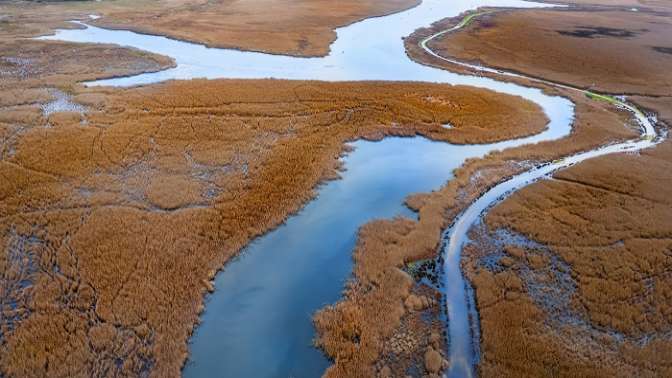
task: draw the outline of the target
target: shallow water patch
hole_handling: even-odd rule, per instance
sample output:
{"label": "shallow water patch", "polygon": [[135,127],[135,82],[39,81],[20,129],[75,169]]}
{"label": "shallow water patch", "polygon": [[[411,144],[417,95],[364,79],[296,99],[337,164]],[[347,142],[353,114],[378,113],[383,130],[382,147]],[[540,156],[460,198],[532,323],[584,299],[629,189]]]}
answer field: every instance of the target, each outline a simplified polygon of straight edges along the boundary
{"label": "shallow water patch", "polygon": [[48,116],[54,113],[63,112],[85,113],[86,109],[83,105],[73,102],[70,95],[60,90],[56,89],[50,89],[49,92],[52,97],[53,97],[52,101],[46,103],[41,105],[41,109],[44,116]]}

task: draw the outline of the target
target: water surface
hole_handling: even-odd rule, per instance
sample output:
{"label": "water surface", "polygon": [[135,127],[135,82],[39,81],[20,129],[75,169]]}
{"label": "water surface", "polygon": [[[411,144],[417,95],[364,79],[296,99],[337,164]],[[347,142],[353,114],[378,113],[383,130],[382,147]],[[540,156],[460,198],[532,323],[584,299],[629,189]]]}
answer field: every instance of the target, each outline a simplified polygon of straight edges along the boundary
{"label": "water surface", "polygon": [[402,205],[405,196],[414,192],[425,192],[439,187],[452,176],[451,171],[462,163],[464,159],[479,154],[472,149],[418,138],[389,138],[379,142],[355,142],[356,149],[345,160],[346,171],[341,180],[331,182],[321,188],[317,199],[311,202],[296,216],[289,218],[286,224],[253,242],[238,259],[228,264],[215,281],[215,293],[208,298],[202,324],[196,329],[191,347],[192,358],[184,370],[185,377],[219,376],[236,377],[318,377],[330,363],[311,343],[315,332],[310,318],[316,310],[339,299],[345,282],[352,269],[352,254],[358,227],[375,218],[389,218],[397,215],[416,216]]}
{"label": "water surface", "polygon": [[[415,29],[480,6],[540,7],[546,5],[514,0],[428,0],[413,9],[393,15],[365,20],[337,30],[337,38],[328,57],[300,58],[216,48],[133,32],[89,27],[85,29],[57,31],[55,35],[42,38],[80,42],[110,43],[134,47],[174,58],[178,66],[168,70],[129,77],[97,81],[88,84],[126,86],[152,83],[172,79],[211,78],[268,78],[336,81],[357,80],[420,81],[476,86],[523,97],[540,105],[550,120],[548,130],[534,136],[492,144],[461,146],[431,142],[421,138],[391,138],[376,143],[360,141],[354,144],[358,148],[345,159],[346,170],[342,180],[333,181],[320,188],[318,197],[280,227],[253,242],[236,260],[229,263],[216,279],[216,291],[206,299],[206,310],[190,344],[190,359],[184,370],[184,376],[279,377],[313,377],[321,375],[330,362],[311,345],[314,334],[311,317],[316,310],[339,299],[345,281],[352,272],[352,253],[358,228],[374,218],[388,218],[396,215],[415,216],[401,204],[408,194],[436,189],[452,177],[452,170],[462,165],[466,158],[480,157],[494,150],[568,136],[573,115],[573,105],[566,99],[543,94],[540,90],[480,77],[460,75],[417,64],[407,57],[401,38],[411,34]],[[465,367],[456,363],[449,373],[456,376],[470,375],[473,356],[467,354]],[[464,341],[472,337],[469,327],[460,322],[456,331]],[[464,285],[459,274],[459,264],[455,261],[459,279],[446,285],[464,293]]]}

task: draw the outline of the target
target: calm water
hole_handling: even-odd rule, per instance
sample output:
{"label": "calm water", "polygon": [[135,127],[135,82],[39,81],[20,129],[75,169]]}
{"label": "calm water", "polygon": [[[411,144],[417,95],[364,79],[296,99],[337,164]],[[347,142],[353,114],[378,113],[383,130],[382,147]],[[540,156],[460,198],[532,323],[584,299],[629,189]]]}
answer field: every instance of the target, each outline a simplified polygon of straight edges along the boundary
{"label": "calm water", "polygon": [[[77,30],[62,30],[45,39],[119,44],[173,57],[177,63],[176,68],[160,72],[94,82],[89,84],[126,86],[151,83],[170,79],[211,78],[257,78],[310,79],[331,81],[352,80],[423,81],[481,87],[526,98],[540,105],[550,120],[548,130],[532,137],[485,145],[460,146],[431,142],[421,138],[391,138],[375,143],[362,141],[353,144],[358,148],[345,159],[346,171],[341,180],[331,182],[320,188],[318,197],[284,225],[255,241],[216,277],[216,292],[207,298],[203,321],[190,341],[191,355],[183,375],[190,377],[213,376],[248,377],[313,377],[321,375],[329,363],[320,352],[312,347],[314,331],[310,317],[316,310],[339,299],[345,280],[351,275],[352,253],[358,228],[373,218],[388,218],[396,215],[415,216],[401,204],[408,194],[436,189],[452,178],[452,170],[460,166],[466,158],[482,156],[493,150],[559,138],[569,135],[574,106],[566,99],[544,95],[541,91],[485,78],[459,75],[417,64],[407,58],[401,38],[437,20],[485,5],[536,7],[544,5],[520,1],[496,0],[428,0],[416,8],[394,15],[366,20],[337,30],[338,37],[328,56],[319,58],[299,58],[211,48],[161,37],[91,27]],[[449,373],[455,376],[470,375],[473,358],[469,343],[464,344],[458,341],[471,339],[468,323],[464,323],[466,310],[451,321],[451,356],[464,359],[467,364],[455,364]],[[465,302],[464,287],[458,265],[455,261],[456,276],[447,286],[455,289],[454,301]]]}
{"label": "calm water", "polygon": [[444,257],[444,280],[446,284],[445,295],[449,320],[449,332],[451,343],[450,357],[451,367],[448,373],[448,377],[469,377],[473,375],[474,347],[480,340],[471,333],[464,330],[470,330],[469,314],[476,315],[473,305],[473,297],[467,298],[469,294],[464,292],[466,285],[460,269],[460,256],[463,245],[467,242],[469,229],[489,207],[498,202],[509,193],[513,192],[558,170],[589,159],[615,153],[631,152],[651,147],[660,142],[652,122],[630,105],[624,104],[623,107],[633,113],[641,128],[642,138],[606,146],[574,155],[528,171],[515,176],[497,185],[486,192],[466,209],[454,222],[451,228],[445,232],[444,239],[448,241],[444,245],[442,253]]}
{"label": "calm water", "polygon": [[388,218],[398,215],[415,216],[401,204],[407,194],[440,187],[451,175],[451,171],[462,163],[463,159],[474,154],[468,149],[418,138],[389,138],[379,142],[355,142],[356,150],[345,159],[347,171],[341,180],[331,182],[320,189],[318,198],[308,204],[298,216],[291,217],[286,224],[256,241],[246,249],[241,257],[228,265],[216,280],[216,291],[207,301],[202,323],[197,329],[191,346],[192,360],[183,371],[186,377],[218,376],[295,377],[315,377],[321,375],[329,363],[319,350],[311,346],[314,333],[311,317],[316,310],[339,299],[346,278],[350,275],[356,234],[359,226],[375,218]]}

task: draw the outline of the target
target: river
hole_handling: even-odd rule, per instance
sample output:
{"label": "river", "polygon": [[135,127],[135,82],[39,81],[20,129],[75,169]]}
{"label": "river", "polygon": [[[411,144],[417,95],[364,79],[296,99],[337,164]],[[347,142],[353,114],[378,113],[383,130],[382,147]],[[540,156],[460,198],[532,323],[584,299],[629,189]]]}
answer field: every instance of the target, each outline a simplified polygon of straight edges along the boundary
{"label": "river", "polygon": [[[549,5],[511,0],[427,0],[415,8],[392,15],[368,19],[339,29],[328,56],[316,58],[303,58],[212,48],[162,37],[87,26],[81,29],[63,30],[42,38],[75,42],[109,43],[133,47],[174,58],[177,67],[158,72],[92,82],[87,85],[133,86],[173,79],[209,78],[267,78],[336,81],[374,80],[393,81],[422,81],[475,86],[522,97],[539,104],[550,120],[546,130],[534,136],[489,144],[461,145],[433,142],[420,138],[389,138],[379,142],[355,142],[356,150],[343,159],[346,169],[341,180],[329,182],[318,189],[318,197],[280,227],[254,241],[215,278],[215,292],[206,299],[206,309],[190,343],[191,354],[184,370],[184,376],[314,377],[321,374],[330,362],[311,345],[314,334],[311,317],[316,310],[339,299],[345,282],[351,274],[353,249],[358,228],[370,220],[398,215],[412,217],[417,216],[402,205],[408,194],[436,189],[452,178],[452,171],[469,158],[481,157],[494,150],[561,138],[569,134],[574,113],[573,104],[565,98],[549,96],[536,89],[477,76],[460,75],[415,63],[407,57],[401,38],[442,18],[457,16],[465,11],[483,6],[540,7]],[[469,227],[486,209],[507,193],[567,165],[601,154],[642,147],[652,141],[643,139],[626,146],[612,146],[536,168],[495,187],[469,207],[446,232],[443,252],[446,256],[445,279],[449,322],[451,367],[450,376],[472,376],[475,358],[472,331],[467,314],[467,291],[459,266],[459,255]]]}

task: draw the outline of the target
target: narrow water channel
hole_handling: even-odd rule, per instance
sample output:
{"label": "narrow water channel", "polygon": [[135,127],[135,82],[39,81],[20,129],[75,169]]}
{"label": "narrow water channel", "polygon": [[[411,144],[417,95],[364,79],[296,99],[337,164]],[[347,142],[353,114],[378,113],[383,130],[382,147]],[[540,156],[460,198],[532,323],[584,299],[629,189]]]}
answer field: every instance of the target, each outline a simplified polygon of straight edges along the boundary
{"label": "narrow water channel", "polygon": [[642,137],[621,143],[608,145],[588,151],[576,154],[530,170],[515,176],[495,186],[486,192],[457,217],[450,229],[445,232],[442,254],[444,258],[444,281],[446,285],[445,295],[449,319],[450,351],[450,357],[451,365],[446,375],[452,378],[471,377],[474,372],[473,368],[475,356],[474,343],[480,342],[472,333],[463,331],[472,329],[469,316],[477,316],[469,306],[469,302],[474,299],[468,297],[469,293],[465,293],[466,283],[460,269],[461,251],[468,239],[468,232],[471,227],[482,215],[486,210],[500,202],[509,194],[559,170],[589,159],[614,153],[632,152],[651,147],[660,142],[652,123],[647,117],[636,109],[624,104],[627,109],[633,113],[641,127]]}
{"label": "narrow water channel", "polygon": [[[172,79],[211,78],[269,78],[336,81],[357,80],[421,81],[474,86],[523,97],[540,105],[550,120],[547,130],[531,137],[481,145],[455,145],[433,142],[420,138],[391,138],[378,142],[355,142],[356,150],[345,158],[346,171],[341,180],[330,182],[319,189],[319,196],[284,225],[253,242],[217,276],[214,293],[206,299],[206,309],[190,343],[190,358],[184,370],[184,376],[313,377],[321,375],[329,363],[319,351],[312,347],[314,332],[311,317],[316,310],[339,299],[345,282],[351,273],[352,253],[358,228],[374,218],[387,218],[397,215],[416,216],[402,205],[406,195],[437,189],[452,178],[452,172],[468,158],[479,157],[495,150],[564,137],[570,133],[574,106],[567,99],[545,95],[540,90],[480,77],[459,75],[415,63],[407,57],[401,38],[440,19],[482,6],[541,7],[546,5],[514,0],[427,0],[415,8],[393,15],[365,20],[337,30],[338,37],[327,57],[300,58],[212,48],[161,37],[93,27],[71,30],[60,30],[44,39],[97,43],[110,43],[133,47],[175,58],[177,67],[155,73],[99,81],[88,84],[126,86],[152,83]],[[464,301],[465,295],[458,260],[454,260],[457,278],[448,284]],[[468,325],[455,330],[466,340],[471,334]]]}
{"label": "narrow water channel", "polygon": [[[476,72],[484,72],[506,77],[523,78],[530,81],[581,93],[606,100],[630,112],[640,126],[640,138],[605,146],[573,155],[535,168],[515,176],[491,188],[456,217],[452,226],[444,232],[442,249],[441,253],[444,258],[443,279],[446,286],[444,294],[449,318],[450,358],[451,365],[445,375],[450,378],[470,377],[474,375],[474,365],[478,358],[477,353],[480,334],[477,322],[472,321],[478,317],[473,291],[465,281],[460,268],[461,251],[467,241],[469,229],[487,210],[503,200],[507,195],[559,170],[589,159],[614,153],[632,152],[651,147],[660,142],[663,138],[658,136],[654,126],[655,120],[650,119],[636,107],[622,100],[596,95],[590,91],[521,74],[471,64],[440,55],[429,47],[429,42],[444,35],[465,27],[473,18],[492,11],[487,11],[479,14],[473,13],[466,16],[454,26],[429,36],[420,42],[420,46],[429,54],[446,62],[466,67]],[[471,328],[471,333],[463,331]]]}
{"label": "narrow water channel", "polygon": [[329,364],[322,353],[310,345],[315,332],[310,318],[316,310],[339,299],[345,282],[352,269],[352,254],[358,227],[375,218],[390,218],[397,215],[416,216],[401,204],[409,193],[428,191],[438,187],[451,177],[451,171],[474,152],[468,149],[418,138],[389,138],[379,142],[355,142],[356,149],[345,160],[346,171],[341,180],[330,182],[319,190],[319,197],[307,205],[298,216],[291,217],[284,225],[252,243],[236,261],[229,263],[215,281],[216,291],[207,301],[202,323],[193,336],[191,348],[192,358],[184,370],[185,377],[220,376],[240,377],[247,376],[270,377],[319,377]]}

